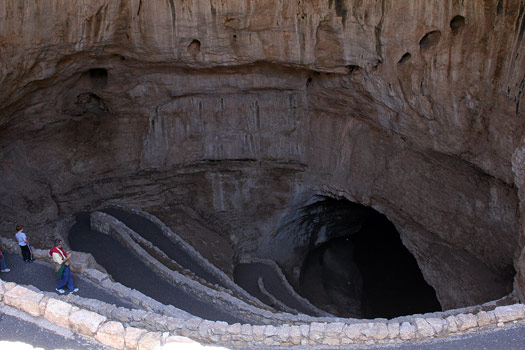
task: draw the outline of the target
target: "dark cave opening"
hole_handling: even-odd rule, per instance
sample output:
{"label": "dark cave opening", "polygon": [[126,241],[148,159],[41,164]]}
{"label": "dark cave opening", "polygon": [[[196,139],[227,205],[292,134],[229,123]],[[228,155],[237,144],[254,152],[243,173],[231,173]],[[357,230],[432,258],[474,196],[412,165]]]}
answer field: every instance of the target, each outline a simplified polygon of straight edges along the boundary
{"label": "dark cave opening", "polygon": [[341,317],[372,318],[391,318],[411,314],[442,311],[434,289],[426,283],[415,259],[403,244],[395,227],[386,217],[373,209],[351,202],[331,199],[327,199],[311,206],[307,211],[318,214],[312,220],[318,233],[312,232],[310,248],[302,265],[298,292],[315,305],[331,313]]}

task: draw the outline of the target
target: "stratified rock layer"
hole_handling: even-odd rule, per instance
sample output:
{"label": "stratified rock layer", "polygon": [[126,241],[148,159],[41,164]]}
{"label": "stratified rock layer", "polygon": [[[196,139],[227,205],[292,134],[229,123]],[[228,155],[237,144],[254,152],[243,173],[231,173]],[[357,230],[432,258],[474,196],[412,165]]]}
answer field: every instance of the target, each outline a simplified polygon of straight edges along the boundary
{"label": "stratified rock layer", "polygon": [[518,272],[515,289],[523,297],[525,289],[523,246],[523,159],[520,155],[524,131],[524,4],[518,1],[317,1],[299,2],[223,1],[54,1],[29,3],[7,0],[0,3],[0,223],[3,236],[12,236],[14,224],[23,222],[33,243],[48,246],[50,237],[64,233],[71,214],[115,201],[150,211],[175,228],[217,264],[231,270],[233,254],[271,257],[292,271],[309,232],[295,225],[303,208],[318,200],[318,196],[343,198],[372,207],[391,219],[445,308],[476,304],[509,293],[515,268]]}

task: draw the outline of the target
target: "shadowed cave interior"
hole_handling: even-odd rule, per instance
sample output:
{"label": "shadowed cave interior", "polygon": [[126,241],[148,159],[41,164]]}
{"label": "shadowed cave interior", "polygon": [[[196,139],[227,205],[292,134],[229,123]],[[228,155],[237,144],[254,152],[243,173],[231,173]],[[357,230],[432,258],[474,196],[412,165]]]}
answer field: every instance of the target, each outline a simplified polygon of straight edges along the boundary
{"label": "shadowed cave interior", "polygon": [[343,317],[374,318],[390,318],[410,314],[440,311],[441,307],[437,299],[434,289],[426,283],[415,259],[403,244],[395,227],[386,217],[373,209],[347,201],[327,199],[307,207],[305,216],[311,224],[302,226],[310,229],[310,247],[302,265],[298,288],[298,292],[315,305],[335,315]]}

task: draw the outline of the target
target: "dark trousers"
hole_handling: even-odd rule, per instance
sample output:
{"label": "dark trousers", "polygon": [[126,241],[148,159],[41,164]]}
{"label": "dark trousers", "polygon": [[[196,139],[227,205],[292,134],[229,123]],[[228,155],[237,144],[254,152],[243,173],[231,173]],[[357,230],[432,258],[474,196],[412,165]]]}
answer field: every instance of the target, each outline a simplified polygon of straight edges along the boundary
{"label": "dark trousers", "polygon": [[28,246],[27,245],[25,246],[20,246],[22,254],[23,259],[24,261],[28,261],[32,260],[31,254]]}

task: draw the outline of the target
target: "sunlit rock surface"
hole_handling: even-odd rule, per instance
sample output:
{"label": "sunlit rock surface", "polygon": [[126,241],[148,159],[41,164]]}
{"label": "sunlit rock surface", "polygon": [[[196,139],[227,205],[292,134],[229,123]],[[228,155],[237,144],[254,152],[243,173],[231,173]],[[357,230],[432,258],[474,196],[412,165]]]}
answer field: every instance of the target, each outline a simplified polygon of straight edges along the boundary
{"label": "sunlit rock surface", "polygon": [[352,0],[263,2],[259,1],[127,1],[109,0],[26,2],[7,0],[0,2],[0,234],[12,237],[16,223],[23,223],[34,245],[49,246],[51,237],[64,234],[77,211],[93,209],[113,201],[142,208],[158,216],[225,271],[231,271],[233,262],[245,255],[273,258],[292,278],[310,229],[295,225],[304,208],[322,196],[351,201],[375,208],[394,224],[444,308],[470,305],[501,297],[511,291],[514,274],[518,270],[515,287],[522,300],[525,293],[525,265],[521,250],[525,242],[523,224],[524,62],[524,5],[517,1],[384,1]]}

